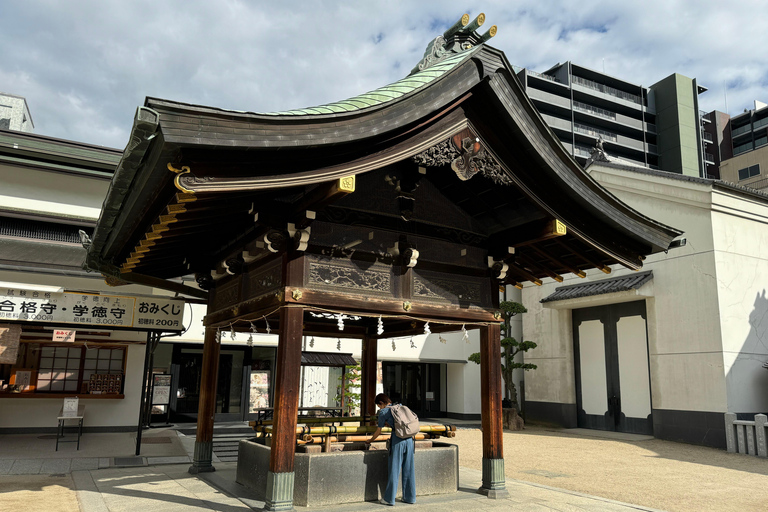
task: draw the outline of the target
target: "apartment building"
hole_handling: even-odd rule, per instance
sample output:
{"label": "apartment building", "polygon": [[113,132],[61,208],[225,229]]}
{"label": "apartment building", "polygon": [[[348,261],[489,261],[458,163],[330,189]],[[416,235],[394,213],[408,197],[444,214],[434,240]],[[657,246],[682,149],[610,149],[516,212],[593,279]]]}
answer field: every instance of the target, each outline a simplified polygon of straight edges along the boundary
{"label": "apartment building", "polygon": [[34,124],[25,98],[7,93],[0,92],[0,129],[9,130],[14,130],[24,132],[34,132]]}
{"label": "apartment building", "polygon": [[542,73],[522,68],[517,75],[531,99],[547,123],[568,151],[582,164],[586,162],[598,139],[602,139],[604,147],[609,153],[655,169],[662,168],[667,171],[693,176],[705,176],[705,140],[702,132],[698,104],[698,95],[707,90],[691,79],[679,74],[673,74],[649,87],[645,87],[569,62],[556,65]]}

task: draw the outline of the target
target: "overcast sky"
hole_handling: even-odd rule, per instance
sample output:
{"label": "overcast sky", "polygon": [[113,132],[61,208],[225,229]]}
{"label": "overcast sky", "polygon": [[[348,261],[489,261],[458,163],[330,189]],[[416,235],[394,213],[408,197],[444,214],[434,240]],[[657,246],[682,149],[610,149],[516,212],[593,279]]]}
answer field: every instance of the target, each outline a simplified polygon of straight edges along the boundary
{"label": "overcast sky", "polygon": [[753,106],[753,99],[768,101],[765,87],[768,64],[767,39],[768,2],[764,0],[675,0],[613,1],[485,0],[477,4],[450,0],[433,1],[361,0],[333,1],[305,0],[253,1],[207,0],[38,1],[4,0],[0,2],[0,91],[26,97],[38,134],[121,148],[126,145],[135,109],[149,96],[231,109],[263,112],[310,106],[347,98],[404,78],[420,59],[427,44],[467,12],[474,18],[482,10],[486,15],[486,27],[498,25],[498,34],[489,44],[504,51],[510,63],[540,71],[567,60],[646,86],[676,72],[694,78],[710,90],[699,97],[701,109],[738,113]]}

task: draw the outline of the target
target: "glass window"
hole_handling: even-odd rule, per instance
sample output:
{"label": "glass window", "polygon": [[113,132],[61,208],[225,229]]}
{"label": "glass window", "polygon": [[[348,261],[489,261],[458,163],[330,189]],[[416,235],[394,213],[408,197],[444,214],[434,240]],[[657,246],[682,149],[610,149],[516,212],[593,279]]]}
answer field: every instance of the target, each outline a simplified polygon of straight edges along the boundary
{"label": "glass window", "polygon": [[112,383],[108,386],[103,386],[107,392],[115,392],[115,388],[119,387],[118,392],[122,392],[122,376],[124,372],[124,364],[125,348],[121,347],[107,348],[88,348],[77,346],[73,347],[41,347],[37,383],[37,390],[41,392],[89,392],[88,388],[92,375],[100,376],[105,375],[119,375],[119,377],[105,379]]}
{"label": "glass window", "polygon": [[741,180],[747,179],[751,177],[758,176],[760,173],[760,167],[758,163],[749,167],[743,168],[738,170],[738,179]]}

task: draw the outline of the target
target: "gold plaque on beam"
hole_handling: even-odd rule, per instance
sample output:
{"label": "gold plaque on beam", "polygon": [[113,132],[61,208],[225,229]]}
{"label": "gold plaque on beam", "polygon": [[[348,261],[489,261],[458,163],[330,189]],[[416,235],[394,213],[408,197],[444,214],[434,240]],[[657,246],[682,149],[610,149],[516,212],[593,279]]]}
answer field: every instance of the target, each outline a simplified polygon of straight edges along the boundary
{"label": "gold plaque on beam", "polygon": [[152,231],[155,233],[162,233],[168,231],[169,231],[170,227],[166,225],[162,224],[156,224],[152,226]]}
{"label": "gold plaque on beam", "polygon": [[134,252],[137,254],[144,254],[149,252],[151,248],[139,245],[134,248]]}
{"label": "gold plaque on beam", "polygon": [[144,239],[146,240],[141,240],[139,243],[141,247],[151,247],[155,245],[157,243],[153,240],[149,239]]}
{"label": "gold plaque on beam", "polygon": [[342,192],[351,193],[355,191],[356,178],[353,174],[352,176],[343,177],[338,180],[338,190]]}
{"label": "gold plaque on beam", "polygon": [[158,233],[152,232],[150,232],[146,234],[146,239],[149,240],[156,240],[162,238],[162,235]]}
{"label": "gold plaque on beam", "polygon": [[558,236],[562,236],[567,234],[567,230],[566,225],[559,220],[558,219],[554,219],[551,224],[551,231],[553,235]]}

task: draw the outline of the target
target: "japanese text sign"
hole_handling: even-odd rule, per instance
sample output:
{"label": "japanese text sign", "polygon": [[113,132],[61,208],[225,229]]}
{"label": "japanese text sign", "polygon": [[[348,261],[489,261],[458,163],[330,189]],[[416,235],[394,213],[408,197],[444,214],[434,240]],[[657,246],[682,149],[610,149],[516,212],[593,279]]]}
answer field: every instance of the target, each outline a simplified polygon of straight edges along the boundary
{"label": "japanese text sign", "polygon": [[130,327],[171,331],[183,330],[184,301],[164,297],[122,296],[72,292],[55,293],[15,288],[1,288],[0,293],[0,320],[78,324],[107,327]]}

